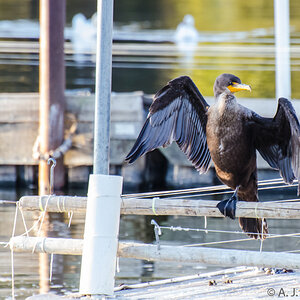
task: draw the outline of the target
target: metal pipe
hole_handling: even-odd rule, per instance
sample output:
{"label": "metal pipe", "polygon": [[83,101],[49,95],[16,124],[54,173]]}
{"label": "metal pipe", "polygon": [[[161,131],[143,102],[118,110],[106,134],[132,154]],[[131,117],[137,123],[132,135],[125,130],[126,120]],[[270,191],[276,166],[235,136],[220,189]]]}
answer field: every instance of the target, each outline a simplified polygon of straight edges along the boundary
{"label": "metal pipe", "polygon": [[97,17],[97,46],[96,69],[95,105],[95,116],[94,139],[94,168],[93,173],[107,175],[109,174],[109,150],[110,128],[110,107],[112,63],[112,39],[113,17],[113,0],[98,0]]}
{"label": "metal pipe", "polygon": [[[42,155],[50,151],[55,149],[61,145],[64,139],[64,116],[65,102],[64,98],[65,82],[64,51],[64,35],[65,13],[66,0],[40,0],[40,70],[39,81],[40,85],[39,89],[40,93],[39,116],[40,123],[39,128],[40,143],[39,148]],[[49,192],[49,167],[46,160],[41,160],[39,164],[39,191],[41,195]],[[57,159],[56,175],[54,181],[54,188],[61,188],[65,185],[65,180],[63,165],[63,159]]]}
{"label": "metal pipe", "polygon": [[95,105],[94,138],[94,174],[90,175],[85,227],[81,269],[80,286],[79,290],[81,294],[98,295],[112,295],[114,288],[114,277],[115,273],[118,238],[122,184],[122,176],[109,176],[109,153],[110,131],[110,111],[112,60],[112,38],[113,16],[113,0],[98,0],[97,17],[97,47],[96,70]]}
{"label": "metal pipe", "polygon": [[291,98],[291,82],[290,59],[290,40],[289,17],[289,0],[274,0],[274,12],[275,34],[276,58],[276,98],[282,97]]}

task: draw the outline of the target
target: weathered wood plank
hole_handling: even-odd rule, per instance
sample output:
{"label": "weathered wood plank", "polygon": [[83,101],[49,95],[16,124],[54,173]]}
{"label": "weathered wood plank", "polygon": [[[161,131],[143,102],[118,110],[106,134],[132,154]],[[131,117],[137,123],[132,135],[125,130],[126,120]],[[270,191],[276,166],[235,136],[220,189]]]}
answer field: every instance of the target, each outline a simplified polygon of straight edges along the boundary
{"label": "weathered wood plank", "polygon": [[[39,93],[0,93],[0,102],[2,107],[0,118],[0,123],[38,122],[39,98]],[[116,121],[129,122],[134,121],[138,122],[143,121],[144,117],[141,113],[142,107],[142,102],[143,92],[133,92],[131,93],[112,93],[112,99],[111,108],[112,114],[111,119],[114,123]],[[94,94],[89,94],[85,95],[68,93],[66,94],[67,108],[67,112],[72,113],[76,116],[78,122],[86,122],[90,123],[93,122],[94,116]]]}
{"label": "weathered wood plank", "polygon": [[[3,109],[0,115],[0,165],[36,165],[38,162],[32,158],[32,148],[38,135],[38,108],[39,95],[36,93],[27,93],[7,94],[0,94],[0,104]],[[141,128],[144,116],[143,107],[143,92],[135,92],[133,93],[113,93],[111,107],[111,164],[122,164],[126,154],[130,149]],[[67,131],[75,118],[77,125],[77,129],[73,139],[73,145],[71,149],[65,156],[64,162],[68,166],[92,165],[93,161],[92,155],[93,151],[93,131],[94,109],[94,95],[79,95],[67,94],[66,99],[67,103],[65,127]]]}
{"label": "weathered wood plank", "polygon": [[[195,216],[224,217],[216,207],[217,201],[211,201],[199,199],[195,200],[185,199],[179,199],[127,198],[122,198],[121,209],[121,214],[146,215],[170,215]],[[300,202],[258,202],[254,203],[252,202],[238,201],[236,207],[236,217],[262,218],[295,219],[300,219]],[[24,210],[44,210],[47,204],[47,211],[52,212],[70,211],[85,212],[87,199],[86,197],[54,196],[23,196],[19,201],[19,206]]]}
{"label": "weathered wood plank", "polygon": [[[159,250],[156,245],[119,241],[118,256],[122,257],[156,261],[173,261],[180,262],[201,263],[226,266],[253,266],[298,269],[300,268],[300,254],[274,252],[262,252],[243,250],[223,249],[204,247],[195,247],[173,246],[161,245]],[[46,253],[82,255],[83,239],[50,238],[17,236],[10,239],[10,248],[17,252],[25,252]]]}
{"label": "weathered wood plank", "polygon": [[[15,94],[5,93],[0,95],[0,104],[2,108],[0,116],[0,165],[35,165],[38,163],[32,157],[32,147],[38,135],[38,93],[19,93]],[[111,163],[114,164],[122,164],[126,155],[136,139],[144,121],[143,100],[143,92],[135,92],[133,93],[113,93],[111,107]],[[92,165],[93,141],[94,97],[94,95],[82,95],[66,94],[67,107],[66,122],[65,128],[68,129],[75,118],[77,125],[77,129],[76,133],[73,137],[73,147],[66,153],[64,162],[68,166],[73,166]],[[239,101],[244,105],[254,110],[264,116],[270,117],[274,115],[277,105],[277,101],[270,99],[251,99],[243,98]],[[175,144],[170,147],[161,150],[171,163],[175,165],[192,166]],[[299,116],[300,110],[300,100],[293,100],[293,104]],[[261,168],[269,168],[266,162],[259,158],[258,165]],[[213,99],[208,97],[208,101],[212,103]],[[268,110],[264,109],[268,106]]]}

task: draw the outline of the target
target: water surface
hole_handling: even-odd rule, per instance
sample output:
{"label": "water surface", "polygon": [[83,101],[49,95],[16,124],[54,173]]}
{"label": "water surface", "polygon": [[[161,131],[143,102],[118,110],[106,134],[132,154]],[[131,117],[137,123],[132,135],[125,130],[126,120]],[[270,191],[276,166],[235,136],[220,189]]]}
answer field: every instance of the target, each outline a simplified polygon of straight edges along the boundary
{"label": "water surface", "polygon": [[[214,80],[220,73],[227,72],[233,73],[252,86],[253,93],[240,93],[240,97],[249,97],[273,98],[275,94],[275,73],[273,23],[273,1],[265,0],[240,1],[236,0],[155,0],[151,1],[129,0],[114,0],[114,34],[119,37],[114,40],[113,54],[112,89],[117,92],[125,92],[141,90],[152,95],[169,80],[180,75],[190,75],[205,96],[212,96],[212,88]],[[22,24],[25,36],[21,38],[5,36],[0,39],[3,43],[0,49],[0,92],[38,92],[38,49],[36,32],[38,25],[38,0],[0,0],[0,29],[3,21],[10,20],[10,29],[15,34],[21,20],[25,20],[27,25]],[[52,292],[64,294],[78,291],[81,257],[54,255],[52,282],[48,281],[50,259],[48,255],[17,253],[14,255],[15,293],[18,299],[48,290]],[[157,263],[142,262],[137,260],[120,258],[120,270],[116,278],[116,284],[131,283],[209,271],[220,267],[199,264]],[[71,90],[85,89],[93,93],[95,80],[95,60],[94,53],[85,53],[83,61],[78,61],[74,53],[70,39],[66,35],[66,89]],[[300,56],[299,46],[300,32],[300,1],[290,0],[292,60],[292,98],[300,98],[300,78],[299,74]],[[184,245],[246,238],[245,235],[210,233],[187,231],[174,232],[166,229],[161,237],[161,242],[170,245]],[[122,216],[120,227],[120,239],[137,241],[153,243],[153,228],[150,217],[136,216]],[[45,232],[50,236],[82,238],[84,226],[84,215],[74,214],[70,228],[68,226],[69,219],[67,215],[51,214],[46,222]],[[201,39],[195,46],[194,51],[183,51],[175,44],[171,42],[177,26],[186,14],[192,14],[195,19],[195,26],[199,32]],[[11,261],[10,252],[0,245],[0,298],[11,299]],[[81,11],[88,19],[94,14],[96,7],[96,0],[73,0],[67,2],[66,28],[70,31],[73,16]],[[0,205],[0,242],[7,242],[12,234],[15,206]],[[190,217],[154,217],[160,225],[192,228],[204,228],[204,218]],[[291,251],[299,248],[298,237],[267,239],[263,244],[263,251]],[[299,231],[299,220],[267,220],[271,233],[293,233]],[[238,222],[219,218],[208,218],[208,228],[232,231],[239,231]],[[270,193],[260,192],[261,200],[294,198],[296,194],[295,187]],[[261,243],[253,240],[234,243],[224,243],[222,247],[229,248],[259,250]],[[0,199],[17,200],[20,196],[33,192],[24,190],[21,194],[14,189],[0,191]],[[38,216],[34,213],[25,213],[26,224],[29,228]],[[24,233],[24,227],[19,214],[16,231],[16,235]],[[86,190],[69,191],[69,195],[85,195]],[[209,245],[213,247],[221,245]]]}
{"label": "water surface", "polygon": [[[25,253],[14,253],[14,286],[17,299],[23,299],[27,296],[44,292],[51,292],[59,294],[66,294],[78,292],[79,287],[81,256],[53,255],[52,282],[49,281],[50,273],[50,255]],[[209,243],[208,247],[255,250],[259,251],[262,242],[254,240],[248,240],[245,234],[236,234],[240,229],[237,221],[221,218],[207,218],[207,229],[226,231],[231,233],[217,232],[197,232],[190,230],[173,231],[168,229],[162,229],[161,244],[172,245],[185,245]],[[206,272],[223,268],[220,266],[210,266],[202,264],[159,262],[152,263],[133,259],[119,258],[119,270],[116,274],[116,285],[142,282],[146,281]],[[204,229],[204,217],[172,217],[138,216],[129,215],[121,217],[119,239],[147,243],[155,243],[153,228],[150,220],[154,218],[159,225],[169,227],[177,227],[193,229]],[[82,238],[84,229],[84,214],[74,213],[70,227],[68,227],[69,219],[67,214],[52,213],[46,216],[41,232],[37,225],[29,236],[44,235],[52,237]],[[11,295],[12,275],[11,253],[1,243],[0,248],[0,297],[4,299],[10,299]],[[0,205],[0,242],[7,242],[12,235],[15,213],[16,209],[14,205]],[[263,251],[286,251],[299,250],[299,237],[284,237],[268,239],[263,242]],[[289,234],[299,232],[300,228],[298,220],[268,220],[269,229],[271,234]],[[260,191],[260,198],[265,201],[296,198],[296,186],[272,191]],[[39,216],[39,213],[29,212],[23,212],[27,228],[31,227]],[[20,212],[19,211],[15,235],[22,235],[25,231]],[[15,192],[1,190],[0,194],[1,198],[12,199],[18,197]],[[67,193],[71,195],[85,195],[85,190],[74,190]],[[214,197],[216,199],[221,199],[225,196]],[[219,241],[225,242],[220,244],[213,244]],[[31,193],[24,190],[24,194]]]}

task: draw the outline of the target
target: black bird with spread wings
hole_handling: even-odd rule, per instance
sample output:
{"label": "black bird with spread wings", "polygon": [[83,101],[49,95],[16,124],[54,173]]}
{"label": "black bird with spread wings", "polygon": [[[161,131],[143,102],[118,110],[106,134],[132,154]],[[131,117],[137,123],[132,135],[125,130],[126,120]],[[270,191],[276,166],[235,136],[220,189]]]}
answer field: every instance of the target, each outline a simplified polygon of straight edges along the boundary
{"label": "black bird with spread wings", "polygon": [[[146,121],[132,149],[125,159],[130,163],[134,162],[140,156],[161,146],[165,147],[175,141],[196,169],[201,173],[205,173],[209,169],[212,159],[218,178],[235,191],[230,199],[219,202],[217,206],[224,215],[235,219],[236,200],[258,202],[257,189],[257,178],[256,149],[272,168],[277,169],[285,182],[291,184],[295,178],[300,179],[300,126],[294,109],[290,101],[284,98],[278,99],[278,107],[274,118],[263,118],[251,110],[239,104],[233,93],[243,90],[251,90],[250,86],[241,83],[239,78],[231,74],[223,74],[216,78],[214,86],[215,104],[209,106],[192,80],[186,76],[179,77],[171,81],[155,95]],[[264,239],[268,231],[267,224],[260,219],[248,218],[239,218],[240,227],[251,237]]]}

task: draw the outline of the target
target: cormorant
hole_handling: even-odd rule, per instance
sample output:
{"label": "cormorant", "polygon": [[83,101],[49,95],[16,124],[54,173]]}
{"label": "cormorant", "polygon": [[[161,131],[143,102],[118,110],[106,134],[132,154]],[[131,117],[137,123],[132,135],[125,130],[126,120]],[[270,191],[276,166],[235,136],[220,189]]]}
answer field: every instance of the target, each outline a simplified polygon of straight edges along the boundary
{"label": "cormorant", "polygon": [[[234,219],[236,200],[258,202],[257,187],[256,149],[272,168],[277,169],[285,182],[291,184],[296,177],[299,182],[300,174],[300,126],[294,109],[289,99],[283,98],[278,99],[278,107],[274,118],[261,117],[253,111],[239,104],[233,93],[243,90],[251,91],[250,86],[241,83],[239,78],[231,74],[223,74],[216,78],[214,86],[214,95],[217,102],[210,107],[192,80],[187,76],[182,76],[172,80],[156,94],[150,107],[148,116],[142,129],[132,149],[125,159],[130,163],[134,162],[140,156],[161,146],[165,147],[175,141],[197,170],[201,173],[205,173],[209,169],[212,159],[218,177],[221,181],[235,191],[230,199],[219,202],[217,206],[224,215]],[[251,237],[264,239],[268,231],[266,222],[261,219],[249,218],[239,218],[240,227]]]}

